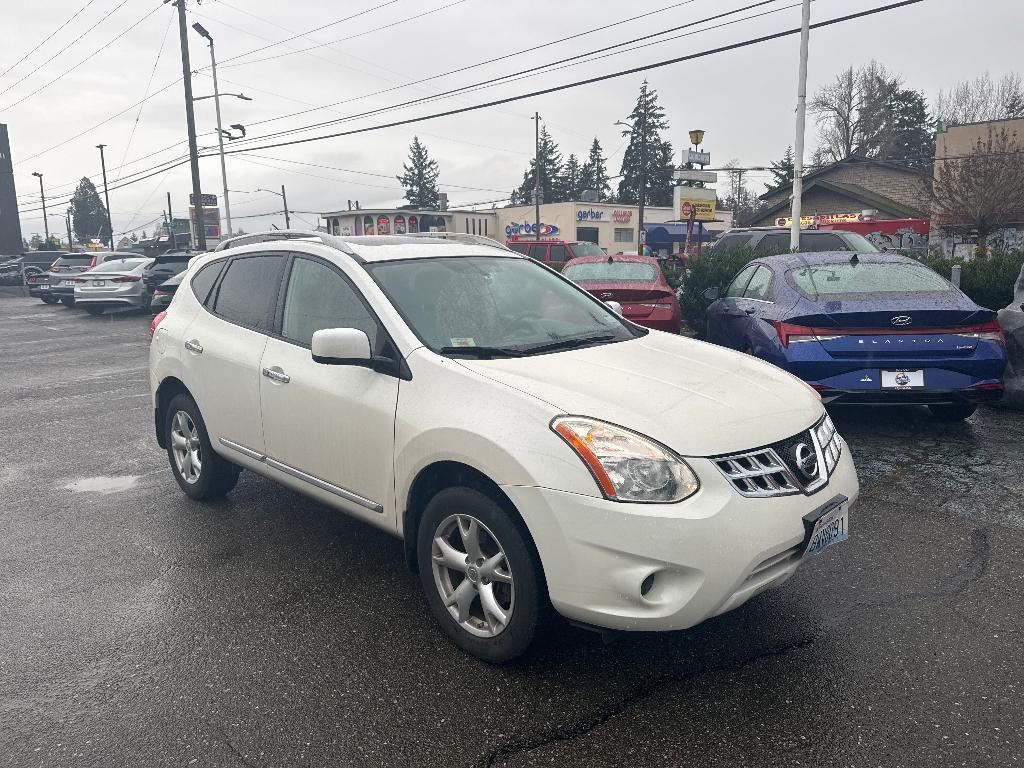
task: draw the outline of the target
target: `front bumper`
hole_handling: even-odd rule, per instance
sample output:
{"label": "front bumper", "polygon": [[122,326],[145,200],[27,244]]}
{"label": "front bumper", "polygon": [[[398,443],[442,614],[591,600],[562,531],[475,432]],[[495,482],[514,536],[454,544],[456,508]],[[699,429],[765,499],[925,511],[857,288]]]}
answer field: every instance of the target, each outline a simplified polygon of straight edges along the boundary
{"label": "front bumper", "polygon": [[539,551],[552,604],[564,617],[595,626],[620,630],[659,631],[684,629],[735,608],[759,592],[782,583],[800,567],[804,534],[803,516],[842,494],[853,505],[860,489],[848,446],[844,442],[842,455],[828,483],[813,494],[758,498],[742,498],[709,459],[686,459],[702,481],[698,494],[677,504],[653,505],[618,503],[599,498],[535,487],[501,486],[525,520]]}

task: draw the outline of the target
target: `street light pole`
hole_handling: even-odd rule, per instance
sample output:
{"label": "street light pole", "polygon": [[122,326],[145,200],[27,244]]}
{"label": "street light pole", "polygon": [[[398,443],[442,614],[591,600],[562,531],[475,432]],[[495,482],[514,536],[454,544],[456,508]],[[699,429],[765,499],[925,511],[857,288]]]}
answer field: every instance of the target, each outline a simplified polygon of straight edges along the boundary
{"label": "street light pole", "polygon": [[96,145],[100,151],[101,159],[101,164],[104,186],[104,195],[106,207],[108,230],[108,238],[111,251],[114,250],[113,236],[110,207],[106,172],[105,167],[105,163],[104,150],[105,144]]}
{"label": "street light pole", "polygon": [[794,172],[792,193],[790,250],[795,252],[799,249],[800,239],[800,221],[802,213],[802,181],[804,154],[806,103],[806,88],[809,36],[810,4],[811,0],[803,0],[797,99]]}
{"label": "street light pole", "polygon": [[540,239],[541,233],[540,203],[540,186],[539,141],[539,123],[540,119],[539,112],[535,112],[535,180],[534,191],[535,213],[536,235],[537,239]]}
{"label": "street light pole", "polygon": [[646,190],[646,106],[647,83],[645,79],[642,90],[642,106],[640,116],[640,169],[638,209],[638,255],[644,255],[645,234],[644,229],[644,213]]}
{"label": "street light pole", "polygon": [[50,237],[48,227],[45,196],[43,185],[43,174],[37,172],[33,172],[32,175],[38,177],[42,204],[44,224],[44,229],[47,243],[47,247],[49,247],[49,243]]}
{"label": "street light pole", "polygon": [[285,187],[282,183],[280,194],[276,191],[263,188],[257,188],[254,192],[265,192],[282,197],[285,219],[286,229],[290,229],[290,218],[287,201]]}
{"label": "street light pole", "polygon": [[187,35],[185,0],[174,0],[174,4],[177,8],[183,79],[188,137],[193,200],[195,213],[193,224],[195,242],[198,250],[203,251],[207,249],[202,201],[202,195],[198,159],[198,150],[193,105],[191,71]]}
{"label": "street light pole", "polygon": [[211,35],[202,25],[197,22],[192,25],[195,30],[208,41],[211,59],[211,64],[214,92],[213,96],[215,105],[220,161],[222,177],[223,197],[227,233],[230,237],[232,230],[228,184],[226,174],[226,164],[225,160],[222,124],[221,120],[220,97],[217,76],[214,41]]}

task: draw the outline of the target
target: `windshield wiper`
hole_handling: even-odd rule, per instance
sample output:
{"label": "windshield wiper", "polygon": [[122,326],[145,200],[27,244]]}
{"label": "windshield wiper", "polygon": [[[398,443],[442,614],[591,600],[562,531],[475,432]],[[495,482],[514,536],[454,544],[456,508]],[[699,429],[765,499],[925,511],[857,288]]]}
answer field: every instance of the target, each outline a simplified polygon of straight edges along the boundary
{"label": "windshield wiper", "polygon": [[613,335],[600,335],[596,336],[592,336],[568,338],[527,348],[523,350],[524,354],[530,355],[566,349],[571,349],[614,340],[617,337]]}
{"label": "windshield wiper", "polygon": [[445,346],[440,348],[439,353],[443,355],[461,355],[479,358],[508,357],[521,357],[523,354],[520,350],[508,348],[489,346]]}

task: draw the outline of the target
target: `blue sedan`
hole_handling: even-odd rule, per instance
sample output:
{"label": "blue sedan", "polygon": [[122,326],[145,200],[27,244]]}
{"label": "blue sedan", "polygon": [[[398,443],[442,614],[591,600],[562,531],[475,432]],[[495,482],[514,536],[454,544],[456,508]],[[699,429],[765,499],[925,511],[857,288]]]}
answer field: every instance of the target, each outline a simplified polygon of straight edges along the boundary
{"label": "blue sedan", "polygon": [[759,258],[742,269],[723,292],[713,288],[704,294],[710,301],[707,332],[709,341],[760,357],[798,376],[820,392],[824,401],[854,404],[927,404],[937,418],[960,420],[972,414],[980,402],[998,399],[1003,391],[1002,377],[1006,362],[1005,339],[993,311],[979,306],[944,278],[914,259],[882,253],[827,252],[786,254]]}

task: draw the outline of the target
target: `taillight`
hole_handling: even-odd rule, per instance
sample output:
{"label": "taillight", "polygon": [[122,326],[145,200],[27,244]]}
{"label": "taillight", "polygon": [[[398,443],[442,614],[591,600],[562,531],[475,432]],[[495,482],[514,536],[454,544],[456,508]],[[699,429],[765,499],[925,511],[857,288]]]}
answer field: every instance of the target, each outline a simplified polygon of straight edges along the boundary
{"label": "taillight", "polygon": [[817,341],[818,337],[815,333],[815,329],[804,326],[795,325],[781,321],[773,321],[773,324],[784,348],[794,343],[813,341]]}
{"label": "taillight", "polygon": [[119,283],[136,282],[141,281],[141,276],[133,275],[126,275],[113,278],[111,282]]}
{"label": "taillight", "polygon": [[997,341],[1005,346],[1006,341],[1004,332],[1002,328],[995,319],[981,325],[966,330],[964,334],[981,340]]}
{"label": "taillight", "polygon": [[167,315],[167,311],[162,311],[154,317],[148,329],[148,337],[151,342],[159,325]]}
{"label": "taillight", "polygon": [[97,257],[94,255],[91,260],[90,266],[94,268],[97,264]]}

